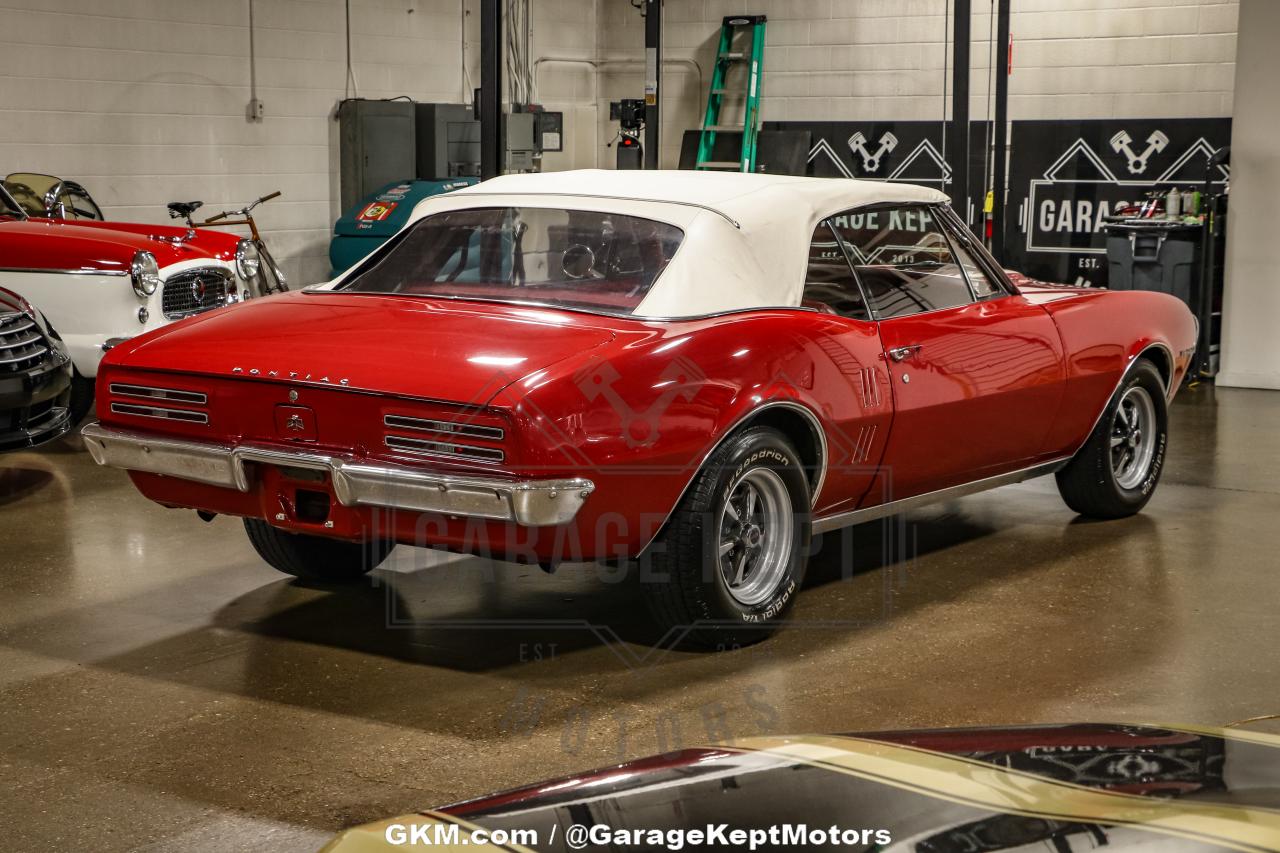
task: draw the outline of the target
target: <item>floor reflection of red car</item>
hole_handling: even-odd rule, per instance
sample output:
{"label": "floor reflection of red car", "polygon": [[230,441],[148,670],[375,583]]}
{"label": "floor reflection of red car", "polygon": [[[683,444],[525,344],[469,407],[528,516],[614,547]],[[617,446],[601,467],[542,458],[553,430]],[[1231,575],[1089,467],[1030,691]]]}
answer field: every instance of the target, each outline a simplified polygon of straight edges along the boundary
{"label": "floor reflection of red car", "polygon": [[1166,405],[1182,381],[1195,341],[1195,322],[1182,302],[1164,294],[1014,285],[934,190],[897,184],[755,175],[577,172],[505,177],[422,202],[400,234],[330,285],[247,305],[132,341],[109,354],[99,383],[101,424],[84,432],[97,461],[127,469],[143,494],[163,504],[245,517],[250,539],[267,562],[288,573],[333,579],[357,577],[379,563],[394,543],[434,545],[553,566],[565,560],[647,560],[643,589],[658,621],[683,638],[710,643],[755,641],[779,622],[801,588],[811,536],[923,504],[1054,472],[1069,507],[1097,518],[1130,515],[1144,506],[1159,479],[1167,443]]}
{"label": "floor reflection of red car", "polygon": [[1001,851],[1175,850],[1179,851],[1280,850],[1280,738],[1222,730],[1093,724],[824,736],[758,737],[664,754],[353,828],[325,847],[326,853],[367,853],[393,849],[410,834],[445,842],[456,832],[456,850],[485,837],[503,849],[562,851],[581,849],[731,849],[841,849],[922,853],[983,853]]}

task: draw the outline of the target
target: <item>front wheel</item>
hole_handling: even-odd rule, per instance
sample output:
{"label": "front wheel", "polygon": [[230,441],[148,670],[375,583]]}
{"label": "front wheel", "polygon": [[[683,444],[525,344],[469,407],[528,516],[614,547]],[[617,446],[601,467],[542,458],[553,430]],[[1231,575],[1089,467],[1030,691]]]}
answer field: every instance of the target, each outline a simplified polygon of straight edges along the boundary
{"label": "front wheel", "polygon": [[1088,441],[1056,476],[1060,493],[1069,507],[1081,515],[1107,519],[1125,517],[1139,512],[1151,497],[1162,473],[1168,438],[1168,420],[1163,381],[1156,367],[1143,359],[1135,367],[1119,389]]}
{"label": "front wheel", "polygon": [[392,542],[377,540],[366,543],[354,543],[324,537],[292,533],[273,527],[262,520],[246,518],[244,524],[250,542],[259,555],[275,569],[302,579],[330,582],[351,582],[359,579],[383,562],[394,546]]}
{"label": "front wheel", "polygon": [[768,427],[753,427],[727,440],[704,464],[662,532],[640,562],[639,580],[651,610],[661,627],[692,644],[713,647],[731,647],[757,642],[775,631],[794,602],[805,573],[811,533],[808,483],[803,465],[793,446],[781,432]]}

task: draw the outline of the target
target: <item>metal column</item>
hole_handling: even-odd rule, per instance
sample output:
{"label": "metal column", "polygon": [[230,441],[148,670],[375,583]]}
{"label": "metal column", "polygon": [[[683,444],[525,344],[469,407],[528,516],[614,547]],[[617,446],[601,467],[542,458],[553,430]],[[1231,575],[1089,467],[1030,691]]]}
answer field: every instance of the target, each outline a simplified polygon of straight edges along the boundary
{"label": "metal column", "polygon": [[644,169],[659,169],[660,137],[659,102],[662,62],[662,0],[645,0],[645,96]]}
{"label": "metal column", "polygon": [[503,173],[505,165],[505,144],[502,114],[503,70],[503,24],[501,0],[481,0],[481,54],[479,112],[481,128],[481,179],[487,180]]}
{"label": "metal column", "polygon": [[997,42],[996,67],[993,71],[996,76],[995,95],[994,164],[992,224],[991,251],[998,261],[1004,263],[1005,222],[1007,199],[1008,98],[1011,48],[1010,41],[1010,26],[1011,0],[998,0],[997,11]]}
{"label": "metal column", "polygon": [[969,103],[971,58],[971,0],[955,0],[953,26],[953,78],[952,119],[950,133],[950,150],[946,155],[953,170],[953,181],[950,191],[954,207],[966,224],[971,226],[969,215],[969,174],[970,168],[969,119],[970,114]]}

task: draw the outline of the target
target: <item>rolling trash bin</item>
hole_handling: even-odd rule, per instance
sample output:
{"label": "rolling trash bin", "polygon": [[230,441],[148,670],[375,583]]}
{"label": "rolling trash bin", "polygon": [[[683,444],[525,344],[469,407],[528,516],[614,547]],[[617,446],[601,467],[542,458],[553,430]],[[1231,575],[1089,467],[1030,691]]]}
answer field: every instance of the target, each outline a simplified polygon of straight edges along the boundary
{"label": "rolling trash bin", "polygon": [[1200,276],[1202,229],[1201,225],[1165,224],[1156,222],[1148,224],[1115,223],[1106,225],[1109,288],[1113,290],[1142,290],[1168,293],[1178,297],[1196,312]]}

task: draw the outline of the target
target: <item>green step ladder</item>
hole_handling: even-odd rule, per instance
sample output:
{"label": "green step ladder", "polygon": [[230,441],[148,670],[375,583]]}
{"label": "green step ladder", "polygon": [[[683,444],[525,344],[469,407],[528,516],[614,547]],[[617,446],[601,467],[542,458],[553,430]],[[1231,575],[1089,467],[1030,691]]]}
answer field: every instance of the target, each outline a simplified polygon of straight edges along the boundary
{"label": "green step ladder", "polygon": [[[697,170],[728,170],[754,173],[760,121],[759,109],[763,68],[766,15],[738,15],[724,17],[695,165]],[[731,134],[737,137],[740,144],[740,155],[738,161],[713,159],[717,134]],[[721,115],[725,96],[744,98],[742,124],[727,124],[722,121]],[[745,89],[728,88],[729,71],[747,62]]]}

